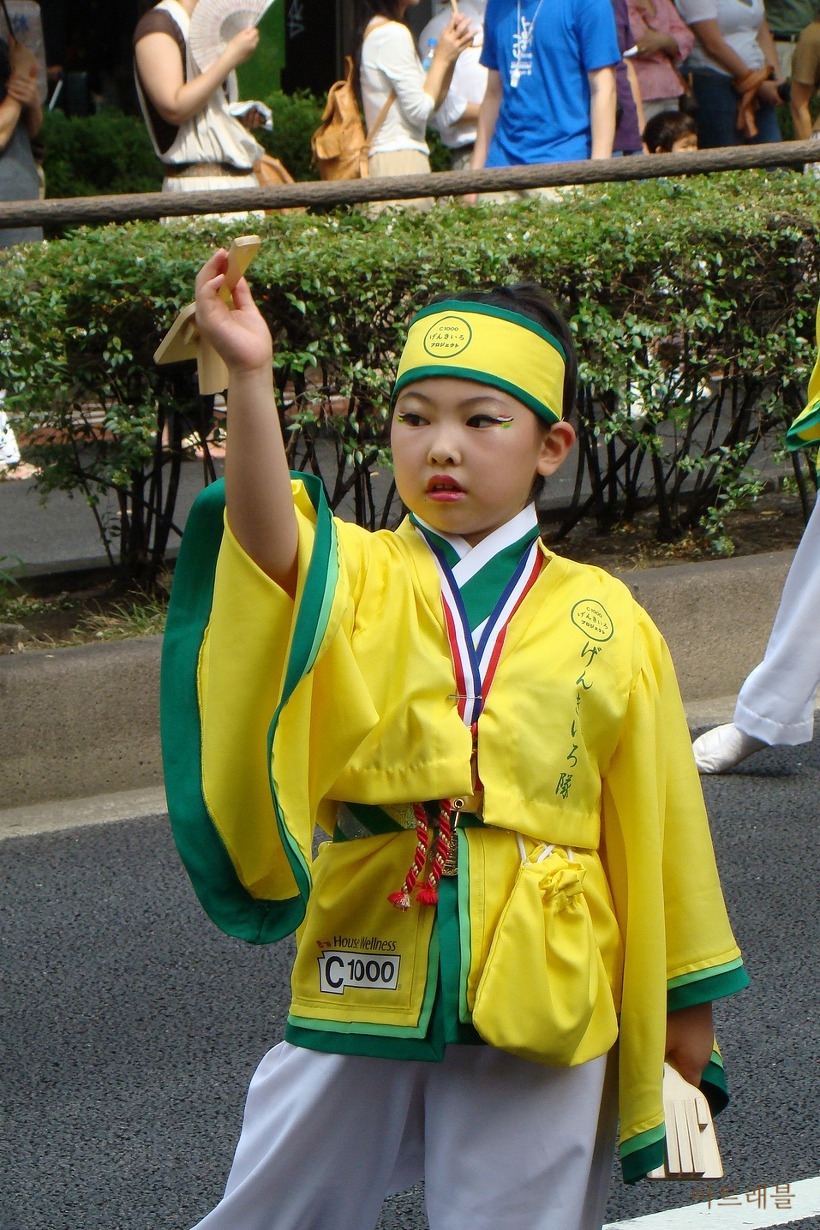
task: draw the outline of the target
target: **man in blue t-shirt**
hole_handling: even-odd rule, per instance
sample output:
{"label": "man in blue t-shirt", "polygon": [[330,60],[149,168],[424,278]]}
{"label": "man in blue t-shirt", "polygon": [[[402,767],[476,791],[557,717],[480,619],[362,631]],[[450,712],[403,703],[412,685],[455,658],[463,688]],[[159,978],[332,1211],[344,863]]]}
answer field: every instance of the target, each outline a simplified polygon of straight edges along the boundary
{"label": "man in blue t-shirt", "polygon": [[473,168],[544,163],[611,157],[615,125],[616,99],[615,68],[620,58],[611,0],[546,0],[489,0],[485,18],[482,62],[489,70],[488,85],[479,115],[477,140],[472,163]]}

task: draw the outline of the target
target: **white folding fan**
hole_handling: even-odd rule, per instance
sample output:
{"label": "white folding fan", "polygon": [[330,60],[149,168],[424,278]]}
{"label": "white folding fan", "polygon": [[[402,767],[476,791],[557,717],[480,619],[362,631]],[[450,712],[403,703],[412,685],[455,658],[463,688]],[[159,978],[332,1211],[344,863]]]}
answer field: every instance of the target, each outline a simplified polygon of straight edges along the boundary
{"label": "white folding fan", "polygon": [[200,70],[204,70],[220,56],[228,43],[237,33],[251,25],[257,25],[274,0],[199,0],[191,17],[189,38],[192,56]]}

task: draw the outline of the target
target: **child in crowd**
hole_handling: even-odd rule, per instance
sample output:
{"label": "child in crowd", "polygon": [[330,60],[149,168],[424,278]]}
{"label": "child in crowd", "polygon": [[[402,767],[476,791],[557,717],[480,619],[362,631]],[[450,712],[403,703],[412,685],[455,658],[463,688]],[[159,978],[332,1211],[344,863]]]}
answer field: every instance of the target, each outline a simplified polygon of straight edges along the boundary
{"label": "child in crowd", "polygon": [[[680,697],[665,642],[624,585],[600,570],[558,558],[540,541],[533,498],[570,452],[577,365],[570,331],[539,288],[527,285],[435,298],[411,322],[392,398],[391,438],[397,487],[410,514],[395,531],[373,533],[331,517],[318,481],[288,473],[273,390],[270,334],[244,280],[233,291],[234,311],[220,297],[228,258],[220,250],[197,277],[198,326],[229,367],[225,527],[220,483],[203,492],[190,517],[175,579],[163,664],[163,736],[170,811],[177,843],[202,903],[222,929],[257,943],[299,930],[286,1038],[268,1053],[251,1081],[240,1139],[223,1198],[199,1230],[365,1230],[377,1222],[384,1198],[423,1178],[430,1230],[591,1230],[602,1225],[618,1114],[623,1175],[632,1182],[664,1160],[663,1058],[722,1102],[722,1066],[714,1048],[711,1001],[748,983],[728,922]],[[329,839],[312,854],[316,823]]]}
{"label": "child in crowd", "polygon": [[679,111],[665,111],[654,116],[645,126],[642,137],[646,152],[653,154],[685,152],[697,152],[698,146],[697,125],[695,119],[689,114]]}

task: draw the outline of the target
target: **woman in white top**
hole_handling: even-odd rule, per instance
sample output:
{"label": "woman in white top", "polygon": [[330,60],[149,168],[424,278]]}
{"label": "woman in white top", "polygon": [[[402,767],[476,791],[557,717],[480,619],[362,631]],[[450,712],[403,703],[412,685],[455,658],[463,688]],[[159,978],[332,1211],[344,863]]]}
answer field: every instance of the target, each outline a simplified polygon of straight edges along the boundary
{"label": "woman in white top", "polygon": [[[687,62],[698,107],[697,113],[699,147],[708,148],[748,143],[780,141],[781,136],[775,109],[781,100],[778,91],[781,81],[774,41],[765,18],[763,0],[678,0],[677,6],[681,16],[691,28],[697,40]],[[756,136],[745,135],[737,126],[737,110],[739,101],[748,89],[744,83],[755,70],[762,70],[755,91],[753,118],[758,131]]]}
{"label": "woman in white top", "polygon": [[135,74],[142,110],[156,153],[165,166],[164,191],[203,190],[257,186],[252,167],[263,151],[243,125],[228,112],[228,94],[236,67],[251,58],[259,39],[258,29],[250,26],[233,37],[221,55],[202,72],[194,63],[189,46],[190,19],[199,0],[162,0],[139,21],[134,34]]}
{"label": "woman in white top", "polygon": [[[412,34],[405,22],[406,11],[420,0],[360,0],[362,40],[359,56],[359,75],[366,126],[370,133],[392,90],[396,97],[373,138],[369,156],[370,176],[384,176],[430,172],[429,153],[425,133],[429,119],[445,100],[458,56],[472,41],[474,33],[468,17],[455,14],[441,34],[434,50],[430,66],[426,73],[419,59]],[[431,208],[434,198],[421,198],[399,203],[420,208]]]}

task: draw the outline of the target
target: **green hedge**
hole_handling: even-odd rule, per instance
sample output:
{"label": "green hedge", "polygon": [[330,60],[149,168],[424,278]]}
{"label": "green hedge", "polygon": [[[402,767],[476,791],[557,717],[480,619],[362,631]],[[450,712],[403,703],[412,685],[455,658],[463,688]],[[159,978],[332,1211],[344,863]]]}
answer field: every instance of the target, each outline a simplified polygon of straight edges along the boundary
{"label": "green hedge", "polygon": [[[276,338],[276,383],[295,463],[322,471],[334,507],[352,495],[360,522],[377,526],[397,510],[375,496],[372,474],[385,464],[387,395],[408,317],[432,292],[524,280],[542,281],[571,320],[582,362],[576,494],[561,523],[564,532],[582,515],[593,515],[601,529],[654,505],[660,536],[671,538],[691,526],[704,525],[718,551],[732,549],[722,525],[725,512],[758,490],[754,455],[766,438],[771,446],[802,404],[813,358],[820,218],[816,181],[783,170],[606,186],[569,193],[560,203],[474,209],[443,205],[430,214],[345,212],[273,216],[258,225],[266,241],[252,271],[252,284]],[[123,566],[133,575],[149,576],[159,567],[173,518],[174,452],[163,452],[156,426],[170,420],[173,442],[181,435],[180,397],[193,415],[197,404],[179,375],[152,365],[152,352],[179,309],[191,298],[194,273],[213,245],[250,228],[190,222],[174,227],[143,224],[78,231],[72,238],[4,255],[0,283],[0,384],[12,390],[11,408],[27,431],[53,427],[72,434],[71,444],[43,443],[30,453],[45,466],[39,486],[82,491],[93,504],[106,489],[120,500]],[[76,424],[77,409],[90,401],[104,406],[108,436]]]}
{"label": "green hedge", "polygon": [[275,91],[261,99],[271,108],[273,115],[273,132],[259,130],[254,134],[267,151],[281,160],[296,181],[318,179],[318,171],[312,164],[311,136],[320,123],[325,99],[319,99],[308,91],[297,91],[291,95]]}
{"label": "green hedge", "polygon": [[47,197],[59,198],[160,191],[162,180],[162,168],[154,153],[142,119],[110,108],[88,117],[69,117],[57,110],[46,112],[40,138],[45,149],[44,164]]}

